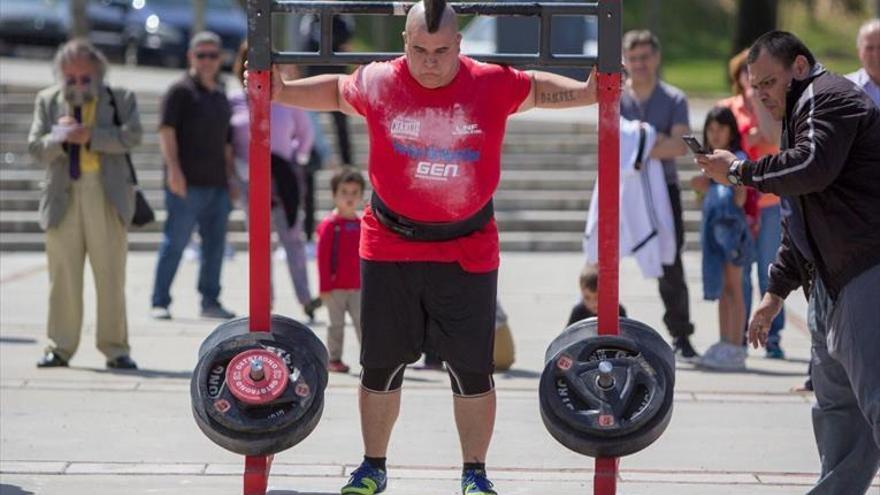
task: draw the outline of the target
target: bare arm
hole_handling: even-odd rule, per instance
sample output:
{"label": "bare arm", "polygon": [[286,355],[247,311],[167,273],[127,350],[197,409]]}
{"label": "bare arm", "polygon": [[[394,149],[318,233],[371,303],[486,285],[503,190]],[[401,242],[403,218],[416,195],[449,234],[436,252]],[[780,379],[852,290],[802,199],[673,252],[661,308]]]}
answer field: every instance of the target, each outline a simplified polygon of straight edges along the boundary
{"label": "bare arm", "polygon": [[590,74],[586,82],[547,72],[539,71],[529,71],[528,73],[532,81],[530,92],[517,111],[522,112],[536,107],[541,108],[567,108],[591,105],[596,102],[596,92],[595,69]]}
{"label": "bare arm", "polygon": [[350,106],[343,96],[342,91],[342,85],[345,75],[335,74],[325,74],[292,81],[283,81],[277,67],[273,67],[273,99],[280,103],[309,110],[324,111],[340,111],[352,115],[357,115],[356,111]]}
{"label": "bare arm", "polygon": [[159,137],[160,151],[167,168],[180,170],[180,166],[176,138],[176,130],[172,127],[164,126],[159,129]]}
{"label": "bare arm", "polygon": [[235,164],[235,154],[234,149],[231,143],[227,143],[224,148],[224,152],[226,168],[226,173],[229,193],[231,201],[237,201],[240,196],[240,192],[237,180],[233,180],[237,175]]}
{"label": "bare arm", "polygon": [[175,128],[168,126],[161,126],[159,132],[159,138],[160,150],[167,169],[167,173],[166,180],[168,188],[172,193],[182,197],[186,197],[186,182],[183,174],[180,165]]}
{"label": "bare arm", "polygon": [[227,143],[225,146],[224,151],[227,179],[231,180],[237,175],[235,169],[235,155],[234,150],[231,144]]}
{"label": "bare arm", "polygon": [[659,135],[657,140],[650,154],[651,158],[660,159],[674,159],[687,154],[688,149],[681,137],[690,133],[690,129],[688,125],[682,124],[675,124],[672,128],[669,136]]}

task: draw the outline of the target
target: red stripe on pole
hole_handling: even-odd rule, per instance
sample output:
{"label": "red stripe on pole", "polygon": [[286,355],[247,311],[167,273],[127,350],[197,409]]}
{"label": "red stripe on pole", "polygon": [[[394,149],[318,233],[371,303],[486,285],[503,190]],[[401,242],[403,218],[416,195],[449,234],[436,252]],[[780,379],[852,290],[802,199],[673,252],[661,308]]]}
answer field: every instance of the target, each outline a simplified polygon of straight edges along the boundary
{"label": "red stripe on pole", "polygon": [[273,456],[246,456],[245,463],[245,469],[243,481],[243,495],[266,495],[268,484],[268,480]]}
{"label": "red stripe on pole", "polygon": [[619,73],[598,73],[599,126],[598,131],[598,181],[599,187],[598,209],[598,235],[599,275],[600,288],[598,296],[598,319],[600,335],[618,335],[619,299],[619,156],[620,151],[619,132],[619,105],[621,77]]}
{"label": "red stripe on pole", "polygon": [[250,295],[249,322],[251,331],[270,331],[270,297],[270,204],[271,200],[270,149],[271,71],[251,71],[248,77],[248,94],[250,118],[249,169],[249,237]]}
{"label": "red stripe on pole", "polygon": [[616,486],[618,474],[618,458],[597,458],[595,463],[594,488],[593,495],[614,495],[616,492]]}

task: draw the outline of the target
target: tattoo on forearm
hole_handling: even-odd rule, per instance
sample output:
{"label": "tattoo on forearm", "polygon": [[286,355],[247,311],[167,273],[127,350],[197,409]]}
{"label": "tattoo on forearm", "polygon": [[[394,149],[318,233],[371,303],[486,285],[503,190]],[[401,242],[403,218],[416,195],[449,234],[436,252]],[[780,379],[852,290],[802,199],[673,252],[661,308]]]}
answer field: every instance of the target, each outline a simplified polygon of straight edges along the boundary
{"label": "tattoo on forearm", "polygon": [[567,91],[547,92],[541,92],[539,95],[539,103],[544,104],[552,104],[576,101],[576,94],[574,90],[565,90]]}

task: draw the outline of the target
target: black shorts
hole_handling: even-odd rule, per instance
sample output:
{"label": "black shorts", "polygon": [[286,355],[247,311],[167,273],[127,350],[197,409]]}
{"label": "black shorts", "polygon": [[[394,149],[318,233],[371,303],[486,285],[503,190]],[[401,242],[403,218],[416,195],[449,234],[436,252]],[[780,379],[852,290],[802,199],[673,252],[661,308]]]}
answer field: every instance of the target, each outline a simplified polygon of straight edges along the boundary
{"label": "black shorts", "polygon": [[494,370],[493,355],[497,282],[497,270],[486,273],[468,273],[456,263],[422,262],[379,262],[362,260],[361,265],[362,287],[362,338],[361,365],[366,368],[395,368],[401,364],[417,362],[427,345],[457,372],[491,374]]}

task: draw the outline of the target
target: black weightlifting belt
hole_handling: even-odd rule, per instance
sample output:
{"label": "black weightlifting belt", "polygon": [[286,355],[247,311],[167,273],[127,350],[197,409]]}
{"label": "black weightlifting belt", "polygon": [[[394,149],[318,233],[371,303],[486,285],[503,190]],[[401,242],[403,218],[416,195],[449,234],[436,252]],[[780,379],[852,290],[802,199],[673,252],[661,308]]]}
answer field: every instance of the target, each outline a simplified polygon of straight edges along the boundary
{"label": "black weightlifting belt", "polygon": [[409,219],[392,211],[381,199],[374,190],[371,197],[371,207],[374,214],[381,224],[408,240],[419,241],[445,241],[466,236],[481,229],[490,222],[494,214],[493,201],[490,199],[483,208],[469,218],[457,222],[443,223],[435,223],[421,222]]}

